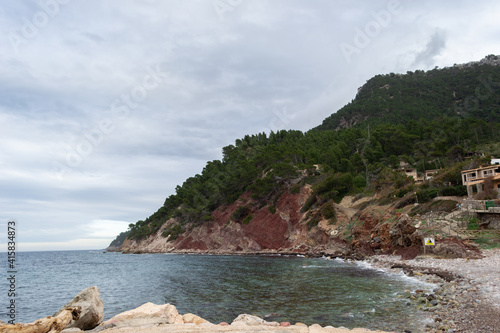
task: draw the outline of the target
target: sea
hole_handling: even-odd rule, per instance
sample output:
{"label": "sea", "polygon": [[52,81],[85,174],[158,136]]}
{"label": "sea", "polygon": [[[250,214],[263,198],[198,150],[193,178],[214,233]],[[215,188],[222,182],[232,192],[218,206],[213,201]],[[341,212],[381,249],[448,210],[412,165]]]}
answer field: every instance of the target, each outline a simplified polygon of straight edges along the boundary
{"label": "sea", "polygon": [[[347,328],[362,327],[385,330],[421,332],[426,323],[426,316],[406,299],[397,295],[407,290],[430,289],[434,286],[403,275],[387,273],[373,268],[362,262],[346,262],[340,259],[312,258],[297,256],[235,256],[176,254],[126,254],[101,251],[17,252],[15,286],[16,322],[30,322],[53,314],[85,288],[95,286],[99,287],[104,305],[105,320],[117,314],[137,307],[147,302],[158,304],[169,303],[175,305],[180,313],[193,313],[214,323],[231,322],[241,313],[257,315],[271,321],[312,324]],[[0,320],[8,321],[8,307],[11,297],[7,297],[9,282],[6,277],[8,269],[5,264],[4,276],[0,284],[0,301]]]}

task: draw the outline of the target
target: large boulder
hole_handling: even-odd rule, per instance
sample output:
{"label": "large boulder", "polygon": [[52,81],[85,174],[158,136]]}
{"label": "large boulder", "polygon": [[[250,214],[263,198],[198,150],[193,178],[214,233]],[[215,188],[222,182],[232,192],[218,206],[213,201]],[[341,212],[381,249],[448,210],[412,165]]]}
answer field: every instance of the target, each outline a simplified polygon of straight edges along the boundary
{"label": "large boulder", "polygon": [[261,325],[265,323],[263,319],[256,316],[251,315],[247,314],[240,314],[238,317],[233,320],[232,325],[234,325],[240,323],[250,326]]}
{"label": "large boulder", "polygon": [[103,321],[104,315],[104,308],[99,289],[95,286],[83,290],[57,312],[54,315],[54,317],[58,316],[65,309],[73,307],[81,307],[81,313],[79,319],[71,321],[65,328],[78,328],[82,330],[90,330],[98,326]]}
{"label": "large boulder", "polygon": [[430,249],[429,248],[429,252],[440,257],[450,259],[461,258],[478,259],[483,258],[481,251],[477,248],[461,240],[454,238],[449,238],[447,239],[440,239],[436,241],[436,246]]}
{"label": "large boulder", "polygon": [[409,247],[417,244],[421,244],[421,240],[416,228],[408,221],[410,220],[404,219],[399,220],[396,224],[392,226],[389,232],[390,238],[393,246],[405,247]]}
{"label": "large boulder", "polygon": [[0,326],[0,332],[5,333],[60,333],[66,328],[69,323],[78,319],[81,312],[81,307],[70,307],[60,312],[57,317],[53,317],[49,316],[37,320],[31,323],[26,323],[6,324]]}
{"label": "large boulder", "polygon": [[[183,324],[184,322],[183,317],[178,312],[175,306],[170,304],[158,305],[148,302],[135,309],[118,314],[100,325],[98,330],[114,327],[138,327],[148,325],[171,324]],[[186,319],[196,322],[197,320],[195,317]]]}
{"label": "large boulder", "polygon": [[184,324],[197,324],[195,325],[207,324],[210,322],[206,320],[205,319],[191,313],[187,313],[188,314],[184,314],[182,317]]}

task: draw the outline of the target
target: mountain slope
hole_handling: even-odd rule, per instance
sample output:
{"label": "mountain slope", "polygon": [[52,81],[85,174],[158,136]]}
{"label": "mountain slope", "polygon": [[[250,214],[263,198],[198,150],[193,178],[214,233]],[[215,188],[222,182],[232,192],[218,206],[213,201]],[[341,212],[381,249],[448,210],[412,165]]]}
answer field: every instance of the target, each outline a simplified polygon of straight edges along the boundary
{"label": "mountain slope", "polygon": [[498,69],[500,64],[500,57],[491,55],[478,62],[474,62],[442,69],[434,69],[426,72],[419,70],[402,75],[392,73],[384,75],[377,75],[369,80],[360,88],[354,100],[326,119],[316,129],[321,130],[347,128],[362,122],[366,124],[397,123],[403,123],[421,118],[432,119],[445,116],[457,116],[463,118],[471,117],[482,120],[499,122],[500,118],[499,108],[500,102],[500,73]]}
{"label": "mountain slope", "polygon": [[[499,112],[500,106],[496,82],[500,82],[500,66],[496,66],[498,58],[489,55],[484,61],[445,69],[401,75],[379,75],[369,80],[359,91],[354,101],[326,119],[322,125],[305,133],[298,131],[283,131],[247,136],[224,148],[222,161],[209,161],[202,172],[186,180],[153,215],[130,226],[128,233],[119,235],[112,245],[116,248],[132,252],[149,251],[155,252],[200,250],[205,251],[297,251],[311,248],[343,252],[348,251],[354,234],[354,222],[361,218],[338,204],[344,196],[369,192],[377,194],[373,200],[413,197],[415,191],[421,201],[441,193],[461,195],[465,190],[460,184],[460,168],[480,161],[463,162],[470,153],[500,140]],[[403,174],[394,171],[402,161],[416,167],[418,171],[442,168],[432,184],[421,188]],[[366,217],[367,225],[378,226],[370,218]]]}

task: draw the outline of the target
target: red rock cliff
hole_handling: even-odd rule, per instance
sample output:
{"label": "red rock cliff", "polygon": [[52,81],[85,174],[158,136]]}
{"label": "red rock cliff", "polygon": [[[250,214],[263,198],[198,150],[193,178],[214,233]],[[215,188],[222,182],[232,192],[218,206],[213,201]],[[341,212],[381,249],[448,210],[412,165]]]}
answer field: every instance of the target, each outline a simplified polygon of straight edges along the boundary
{"label": "red rock cliff", "polygon": [[[280,196],[275,205],[276,209],[273,214],[268,206],[261,207],[246,193],[232,205],[220,207],[212,213],[212,220],[198,225],[189,225],[185,227],[187,231],[182,234],[175,241],[171,241],[161,236],[162,229],[156,234],[142,240],[126,240],[120,249],[125,252],[187,252],[220,253],[308,253],[312,252],[339,256],[350,255],[350,244],[340,239],[334,225],[330,225],[325,221],[321,221],[318,226],[309,230],[306,224],[306,216],[301,211],[302,205],[310,194],[310,188],[307,186],[302,188],[301,193],[295,194],[287,192]],[[232,214],[243,205],[250,208],[250,213],[253,217],[248,224],[232,221]],[[164,227],[178,222],[174,219],[170,219]]]}

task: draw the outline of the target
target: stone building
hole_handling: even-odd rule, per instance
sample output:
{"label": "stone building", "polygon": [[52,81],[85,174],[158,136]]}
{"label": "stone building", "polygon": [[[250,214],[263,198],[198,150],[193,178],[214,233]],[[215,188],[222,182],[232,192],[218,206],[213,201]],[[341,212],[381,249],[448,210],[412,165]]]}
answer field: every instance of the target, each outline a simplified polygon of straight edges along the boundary
{"label": "stone building", "polygon": [[467,187],[467,193],[470,198],[474,193],[474,186],[475,186],[478,194],[484,191],[485,180],[489,178],[492,181],[493,187],[499,194],[500,198],[500,165],[488,165],[490,166],[476,168],[476,169],[465,170],[461,172],[462,180],[463,185]]}

